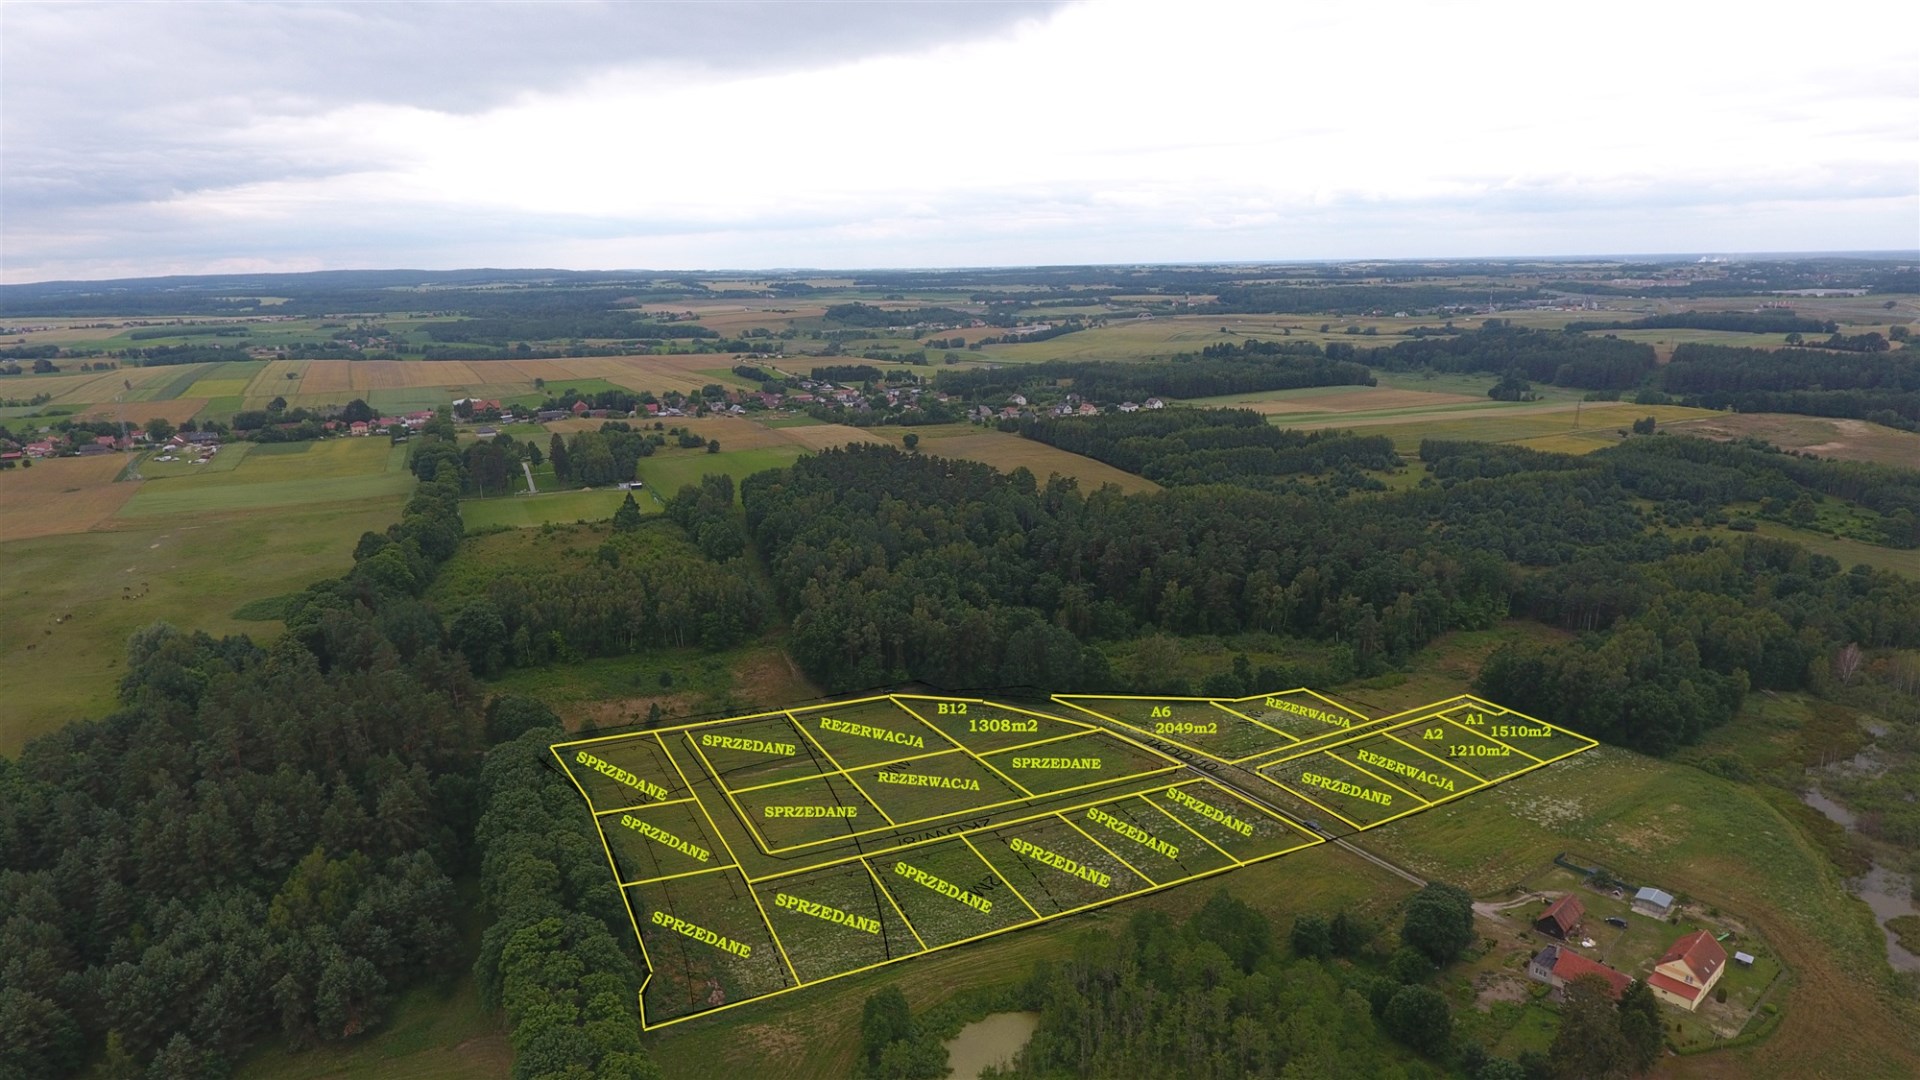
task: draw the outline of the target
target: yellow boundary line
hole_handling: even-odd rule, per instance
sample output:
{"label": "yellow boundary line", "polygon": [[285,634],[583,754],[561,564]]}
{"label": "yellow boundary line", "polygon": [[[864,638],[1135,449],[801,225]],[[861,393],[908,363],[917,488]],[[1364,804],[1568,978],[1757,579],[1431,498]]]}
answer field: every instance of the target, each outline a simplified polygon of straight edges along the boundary
{"label": "yellow boundary line", "polygon": [[616,881],[622,889],[633,886],[657,883],[685,878],[732,869],[741,869],[744,878],[744,870],[735,863],[731,863],[721,866],[707,867],[697,870],[649,878],[644,878],[631,881]]}
{"label": "yellow boundary line", "polygon": [[690,795],[685,798],[646,803],[600,811],[593,811],[595,818],[620,813],[629,813],[636,810],[644,810],[675,805],[697,801],[694,796]]}
{"label": "yellow boundary line", "polygon": [[847,775],[856,771],[952,755],[957,751],[948,749],[903,757],[891,758],[884,762],[844,768],[739,788],[727,787],[732,794],[743,794],[779,786],[802,783],[826,777]]}
{"label": "yellow boundary line", "polygon": [[[1215,708],[1246,721],[1289,740],[1289,745],[1296,744],[1302,741],[1299,737],[1268,724],[1252,716],[1235,709],[1230,708],[1219,700],[1213,700],[1209,702]],[[1260,755],[1244,755],[1241,760]]]}

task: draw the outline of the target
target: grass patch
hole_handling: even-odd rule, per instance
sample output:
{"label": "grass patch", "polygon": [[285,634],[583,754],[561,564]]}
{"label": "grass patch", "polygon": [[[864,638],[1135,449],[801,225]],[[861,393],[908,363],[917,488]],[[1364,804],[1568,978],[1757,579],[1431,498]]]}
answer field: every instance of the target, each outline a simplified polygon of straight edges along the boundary
{"label": "grass patch", "polygon": [[284,620],[289,607],[299,594],[294,592],[280,595],[261,598],[247,602],[234,610],[231,616],[234,620],[260,622]]}
{"label": "grass patch", "polygon": [[[531,495],[523,494],[482,499],[464,499],[461,505],[461,518],[470,532],[498,526],[528,528],[551,523],[595,522],[609,520],[629,493],[614,489],[547,492]],[[636,500],[643,512],[658,512],[658,505],[639,492]]]}

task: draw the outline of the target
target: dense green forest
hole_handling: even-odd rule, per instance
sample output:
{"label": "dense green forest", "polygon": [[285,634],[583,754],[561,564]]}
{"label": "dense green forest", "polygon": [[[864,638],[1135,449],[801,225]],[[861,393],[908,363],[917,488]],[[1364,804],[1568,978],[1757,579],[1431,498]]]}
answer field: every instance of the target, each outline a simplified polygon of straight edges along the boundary
{"label": "dense green forest", "polygon": [[[1484,626],[1517,611],[1591,636],[1490,666],[1481,689],[1537,715],[1640,750],[1667,753],[1730,717],[1748,687],[1802,688],[1816,659],[1851,641],[1865,647],[1920,645],[1920,586],[1895,574],[1839,565],[1782,540],[1678,538],[1656,526],[1697,523],[1746,498],[1801,500],[1873,486],[1874,468],[1723,447],[1724,462],[1696,461],[1697,441],[1656,436],[1581,458],[1478,444],[1431,444],[1438,483],[1406,493],[1344,500],[1219,485],[1188,486],[1148,495],[1086,494],[1059,477],[1042,486],[1020,470],[1008,477],[966,462],[916,458],[876,446],[829,451],[745,481],[746,519],[793,621],[792,654],[816,681],[837,692],[915,679],[952,689],[1029,684],[1097,691],[1118,688],[1098,644],[1156,631],[1178,634],[1267,631],[1331,643],[1334,667],[1316,672],[1258,672],[1255,682],[1333,682],[1382,669],[1449,629]],[[1879,497],[1885,529],[1910,528],[1911,480]],[[1554,677],[1522,686],[1508,673],[1519,659],[1553,664]],[[1134,692],[1188,692],[1174,683]],[[1206,692],[1247,692],[1224,684]]]}
{"label": "dense green forest", "polygon": [[1369,488],[1384,490],[1384,485],[1360,471],[1394,469],[1402,464],[1389,438],[1334,430],[1308,432],[1277,428],[1260,414],[1248,410],[1178,409],[1094,417],[1024,417],[1017,429],[1025,437],[1103,461],[1166,486],[1229,483],[1259,490],[1290,491],[1299,485],[1292,477],[1338,473],[1340,492]]}

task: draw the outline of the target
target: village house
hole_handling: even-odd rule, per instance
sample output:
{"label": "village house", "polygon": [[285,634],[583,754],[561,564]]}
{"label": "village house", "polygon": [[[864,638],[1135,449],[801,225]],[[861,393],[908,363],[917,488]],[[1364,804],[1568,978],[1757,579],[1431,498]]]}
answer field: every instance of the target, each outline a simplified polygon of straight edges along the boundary
{"label": "village house", "polygon": [[1633,981],[1623,973],[1579,954],[1562,945],[1548,945],[1531,959],[1528,970],[1529,977],[1561,990],[1572,980],[1589,975],[1598,976],[1606,982],[1613,998],[1617,1001]]}
{"label": "village house", "polygon": [[1008,403],[1015,406],[1025,406],[1030,403],[1027,398],[1023,395],[1016,393],[1008,397]]}
{"label": "village house", "polygon": [[1145,408],[1152,410],[1157,410],[1165,407],[1165,403],[1162,399],[1155,397],[1151,397],[1145,403]]}
{"label": "village house", "polygon": [[1534,922],[1534,928],[1541,933],[1564,940],[1577,933],[1584,915],[1584,908],[1578,898],[1569,892],[1550,905]]}
{"label": "village house", "polygon": [[1141,407],[1138,403],[1130,401],[1124,401],[1118,407],[1118,411],[1124,413],[1131,413],[1139,411]]}
{"label": "village house", "polygon": [[349,426],[349,431],[352,436],[365,436],[369,434],[370,425],[364,421],[353,421]]}
{"label": "village house", "polygon": [[1099,411],[1098,407],[1090,403],[1083,403],[1075,411],[1077,415],[1085,417],[1098,415]]}
{"label": "village house", "polygon": [[1647,982],[1656,997],[1689,1011],[1694,1011],[1723,974],[1727,957],[1720,943],[1707,931],[1699,930],[1679,938],[1658,961]]}

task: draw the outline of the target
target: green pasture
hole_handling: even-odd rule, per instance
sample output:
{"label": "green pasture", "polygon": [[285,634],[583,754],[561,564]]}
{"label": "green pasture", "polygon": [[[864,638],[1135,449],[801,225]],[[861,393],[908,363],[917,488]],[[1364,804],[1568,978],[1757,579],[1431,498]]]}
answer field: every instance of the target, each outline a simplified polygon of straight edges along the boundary
{"label": "green pasture", "polygon": [[[251,601],[292,592],[351,567],[353,546],[363,531],[379,532],[398,519],[404,494],[391,493],[326,507],[292,505],[257,513],[202,512],[191,515],[120,520],[114,529],[10,541],[0,545],[0,601],[15,631],[0,639],[0,685],[6,688],[0,714],[0,754],[15,755],[27,739],[76,719],[101,717],[113,708],[128,635],[151,622],[166,621],[184,630],[271,636],[276,626],[234,619],[232,612]],[[153,488],[184,481],[149,481]]]}
{"label": "green pasture", "polygon": [[703,450],[660,449],[653,455],[639,460],[638,469],[639,478],[662,499],[669,499],[685,485],[697,485],[704,475],[725,473],[734,479],[737,499],[740,483],[745,477],[761,471],[785,467],[801,456],[803,450],[795,445],[766,448],[708,453]]}
{"label": "green pasture", "polygon": [[188,389],[197,383],[207,372],[226,365],[208,364],[182,365],[177,376],[162,382],[150,383],[132,393],[130,399],[142,401],[158,401],[173,400],[187,395]]}
{"label": "green pasture", "polygon": [[406,468],[407,447],[390,445],[385,439],[368,438],[258,445],[249,450],[237,469],[206,475],[167,477],[147,482],[119,512],[120,519],[139,519],[173,514],[249,510],[339,502],[403,495],[410,491],[415,480]]}

